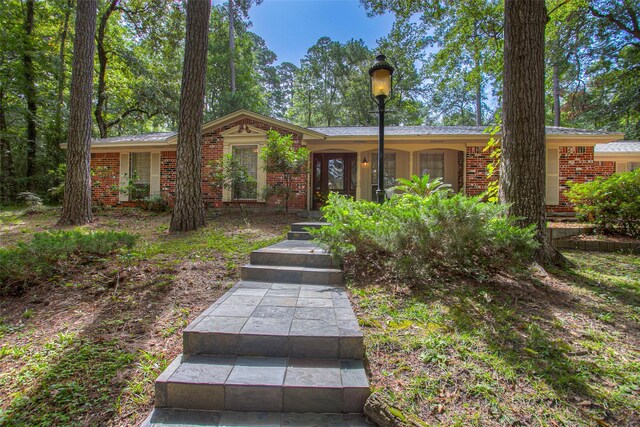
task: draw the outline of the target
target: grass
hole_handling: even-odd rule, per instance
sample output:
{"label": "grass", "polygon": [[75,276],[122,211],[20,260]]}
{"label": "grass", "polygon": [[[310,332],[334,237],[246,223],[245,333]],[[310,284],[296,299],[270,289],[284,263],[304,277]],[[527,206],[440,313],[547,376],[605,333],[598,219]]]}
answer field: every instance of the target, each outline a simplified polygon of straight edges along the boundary
{"label": "grass", "polygon": [[368,363],[374,387],[387,395],[402,410],[416,415],[429,425],[637,425],[640,421],[640,323],[638,298],[640,290],[640,259],[636,256],[579,252],[565,253],[576,265],[574,269],[521,277],[499,276],[485,283],[436,280],[414,289],[397,282],[394,286],[382,286],[361,281],[351,283],[350,287],[365,336]]}
{"label": "grass", "polygon": [[54,225],[60,212],[52,211],[30,214],[17,210],[0,211],[0,251],[14,251],[17,245],[30,245],[35,234],[54,230],[53,236],[77,234],[97,236],[112,229],[137,236],[134,246],[94,256],[57,259],[55,268],[44,277],[34,276],[21,287],[22,293],[2,297],[0,303],[0,426],[93,425],[131,426],[139,424],[148,413],[153,403],[153,383],[159,374],[181,350],[181,330],[237,280],[239,267],[247,262],[249,251],[282,239],[288,226],[295,218],[285,215],[222,215],[209,219],[207,226],[197,232],[172,235],[167,234],[168,215],[149,214],[135,209],[100,210],[95,222],[78,230],[59,229]]}

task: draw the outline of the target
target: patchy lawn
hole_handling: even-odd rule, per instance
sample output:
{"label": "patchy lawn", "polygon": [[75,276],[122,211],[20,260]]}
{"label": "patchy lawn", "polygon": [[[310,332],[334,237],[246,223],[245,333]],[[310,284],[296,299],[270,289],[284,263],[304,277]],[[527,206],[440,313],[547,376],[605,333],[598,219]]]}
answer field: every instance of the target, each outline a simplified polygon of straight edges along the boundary
{"label": "patchy lawn", "polygon": [[565,255],[577,265],[569,271],[531,272],[520,277],[501,275],[484,284],[454,279],[425,284],[418,289],[401,284],[382,286],[358,279],[349,286],[365,337],[368,365],[373,387],[385,393],[402,410],[416,415],[428,425],[490,426],[519,425],[580,425],[623,426],[640,425],[640,256],[569,251]]}
{"label": "patchy lawn", "polygon": [[[197,232],[172,235],[167,234],[170,215],[150,214],[139,210],[119,209],[99,212],[96,221],[86,229],[125,231],[139,236],[136,246],[105,257],[78,260],[70,259],[56,267],[56,275],[28,285],[22,294],[0,298],[0,425],[92,425],[129,426],[139,424],[152,407],[154,379],[182,349],[181,330],[237,280],[240,266],[247,262],[250,251],[281,240],[295,217],[282,214],[224,214],[209,219],[207,227]],[[54,229],[60,211],[50,210],[36,214],[25,214],[14,210],[0,211],[0,246],[9,247],[19,241],[30,241],[34,232]]]}

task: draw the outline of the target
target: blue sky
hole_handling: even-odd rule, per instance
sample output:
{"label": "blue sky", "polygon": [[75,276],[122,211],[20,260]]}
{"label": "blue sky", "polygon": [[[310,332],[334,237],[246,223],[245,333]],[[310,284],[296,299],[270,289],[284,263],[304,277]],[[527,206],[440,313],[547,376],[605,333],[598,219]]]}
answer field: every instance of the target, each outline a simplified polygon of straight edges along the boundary
{"label": "blue sky", "polygon": [[[309,48],[315,44],[320,37],[327,36],[336,41],[345,42],[350,39],[363,39],[366,45],[371,48],[375,48],[376,40],[388,34],[393,24],[393,16],[387,15],[368,18],[364,9],[358,0],[265,0],[258,6],[252,6],[249,15],[253,25],[250,30],[264,39],[268,48],[275,52],[278,57],[278,63],[287,61],[299,65],[300,60],[306,53]],[[214,4],[222,4],[223,0],[214,0]]]}

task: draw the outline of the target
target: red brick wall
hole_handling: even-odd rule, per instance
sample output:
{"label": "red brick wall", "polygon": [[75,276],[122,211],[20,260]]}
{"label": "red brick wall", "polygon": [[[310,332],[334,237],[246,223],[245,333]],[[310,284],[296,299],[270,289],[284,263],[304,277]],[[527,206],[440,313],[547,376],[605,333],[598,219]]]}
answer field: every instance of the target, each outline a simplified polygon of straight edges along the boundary
{"label": "red brick wall", "polygon": [[92,153],[90,164],[92,172],[91,182],[92,196],[92,203],[105,206],[114,206],[118,204],[119,196],[118,188],[119,184],[119,152],[113,153]]}
{"label": "red brick wall", "polygon": [[162,151],[160,159],[160,188],[161,194],[167,198],[172,207],[175,197],[176,166],[176,151]]}
{"label": "red brick wall", "polygon": [[[615,172],[615,162],[608,162],[594,161],[594,147],[563,146],[559,148],[559,163],[560,201],[559,205],[547,206],[547,212],[573,212],[573,207],[566,198],[565,192],[568,188],[567,181],[585,182],[594,180],[598,176],[609,176]],[[483,152],[483,147],[467,147],[466,158],[467,163],[465,192],[469,195],[477,195],[485,191],[489,183],[486,174],[486,167],[491,161],[488,152]]]}
{"label": "red brick wall", "polygon": [[559,147],[559,178],[560,186],[559,205],[547,206],[547,211],[552,212],[573,212],[573,207],[567,199],[565,192],[569,188],[567,184],[568,181],[579,183],[591,181],[600,176],[607,177],[615,172],[615,162],[594,161],[594,147],[567,146]]}
{"label": "red brick wall", "polygon": [[467,147],[466,152],[466,183],[465,194],[472,196],[478,195],[484,192],[488,187],[490,181],[495,179],[493,178],[487,178],[487,167],[491,162],[489,152],[483,152],[484,147],[480,146],[481,147]]}

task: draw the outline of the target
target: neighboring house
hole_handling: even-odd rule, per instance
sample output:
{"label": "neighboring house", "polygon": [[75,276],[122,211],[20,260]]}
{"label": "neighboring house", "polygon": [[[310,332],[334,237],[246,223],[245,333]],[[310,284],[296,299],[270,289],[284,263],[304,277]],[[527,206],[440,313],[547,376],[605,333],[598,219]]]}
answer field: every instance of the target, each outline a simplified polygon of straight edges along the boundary
{"label": "neighboring house", "polygon": [[[266,202],[260,198],[264,185],[278,183],[280,179],[277,175],[264,173],[258,153],[266,141],[266,131],[272,129],[284,134],[291,134],[297,146],[306,146],[311,152],[309,173],[294,181],[295,195],[289,200],[292,209],[319,209],[329,192],[336,192],[367,200],[375,199],[377,176],[377,127],[333,127],[305,128],[244,110],[240,110],[205,124],[203,128],[203,159],[202,186],[205,204],[209,207],[222,207],[243,197],[242,203],[264,206],[280,206],[282,201],[277,199]],[[490,137],[479,126],[387,126],[385,133],[385,185],[393,186],[396,178],[429,173],[431,177],[441,177],[457,191],[470,195],[481,194],[488,186],[487,166],[492,160],[484,149]],[[93,172],[93,199],[95,203],[113,206],[131,204],[130,195],[120,190],[134,177],[137,197],[162,194],[172,200],[175,193],[176,152],[177,134],[173,132],[125,136],[93,140],[91,148],[91,164]],[[625,142],[603,145],[622,138],[624,134],[555,127],[547,127],[546,198],[549,212],[571,212],[572,208],[564,195],[568,181],[582,182],[638,166],[640,159],[640,142]],[[257,180],[255,191],[216,188],[211,183],[212,163],[227,153],[235,155]]]}

